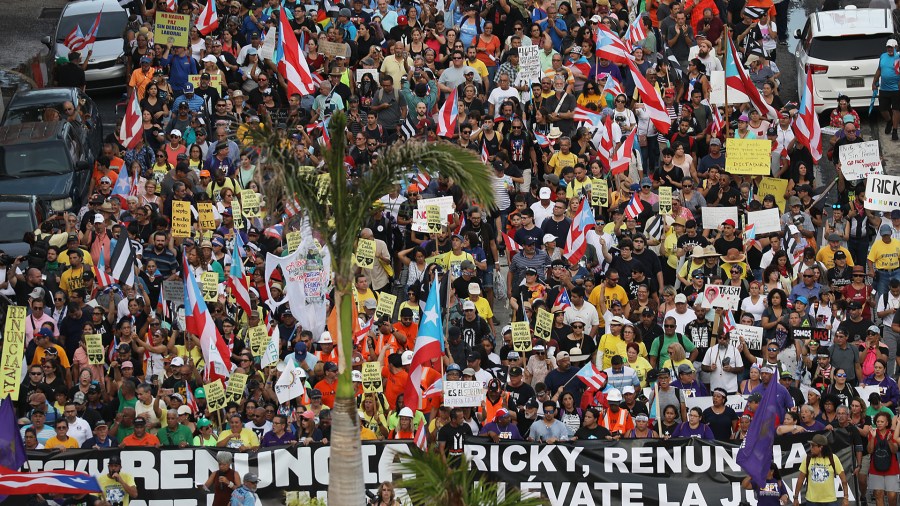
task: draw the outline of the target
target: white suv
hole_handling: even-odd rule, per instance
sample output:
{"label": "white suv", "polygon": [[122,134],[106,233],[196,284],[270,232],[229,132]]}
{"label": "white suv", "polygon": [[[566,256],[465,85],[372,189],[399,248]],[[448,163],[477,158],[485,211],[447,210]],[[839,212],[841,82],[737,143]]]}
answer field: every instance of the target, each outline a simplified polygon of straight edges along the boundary
{"label": "white suv", "polygon": [[893,37],[893,24],[890,11],[886,9],[859,9],[851,5],[841,10],[817,12],[810,14],[802,30],[796,30],[795,37],[799,40],[795,52],[797,67],[798,90],[804,90],[807,67],[812,69],[815,94],[815,109],[818,114],[836,108],[838,95],[847,95],[851,100],[851,105],[861,114],[866,114],[872,95],[872,83],[880,55],[885,51],[886,41]]}

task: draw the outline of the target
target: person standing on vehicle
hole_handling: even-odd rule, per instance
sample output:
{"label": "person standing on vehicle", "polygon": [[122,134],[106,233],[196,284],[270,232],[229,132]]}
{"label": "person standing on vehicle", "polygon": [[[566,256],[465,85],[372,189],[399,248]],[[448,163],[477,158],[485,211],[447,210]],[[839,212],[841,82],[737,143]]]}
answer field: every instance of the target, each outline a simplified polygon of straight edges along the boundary
{"label": "person standing on vehicle", "polygon": [[80,52],[74,50],[68,54],[68,63],[57,67],[55,71],[55,85],[61,87],[74,87],[84,91],[86,84],[85,70],[88,62],[92,54],[92,50],[89,50],[86,58],[82,61]]}
{"label": "person standing on vehicle", "polygon": [[900,89],[897,84],[900,80],[897,70],[897,66],[900,61],[900,55],[897,51],[898,43],[896,39],[891,38],[886,41],[886,51],[879,57],[879,64],[873,80],[873,90],[879,90],[879,105],[882,116],[886,123],[884,134],[891,133],[891,139],[895,141],[899,139],[897,130],[900,125]]}

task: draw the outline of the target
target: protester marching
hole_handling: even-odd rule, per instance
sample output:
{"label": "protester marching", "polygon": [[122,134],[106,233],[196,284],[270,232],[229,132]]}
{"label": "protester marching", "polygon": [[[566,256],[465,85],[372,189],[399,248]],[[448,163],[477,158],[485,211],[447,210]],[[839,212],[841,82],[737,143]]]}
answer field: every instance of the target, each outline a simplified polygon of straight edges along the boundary
{"label": "protester marching", "polygon": [[[741,469],[730,481],[763,504],[849,504],[894,504],[900,491],[898,353],[900,342],[900,212],[897,177],[884,173],[876,140],[863,139],[858,111],[840,94],[829,124],[820,125],[812,67],[795,98],[783,92],[775,55],[787,51],[785,2],[738,0],[730,3],[508,0],[438,2],[247,0],[121,0],[129,21],[123,30],[126,93],[114,132],[106,132],[82,207],[47,216],[29,236],[27,256],[2,255],[1,294],[10,301],[3,329],[0,446],[19,449],[0,459],[0,494],[35,493],[40,504],[127,504],[167,497],[132,466],[129,451],[164,459],[167,449],[194,450],[211,473],[184,486],[213,504],[251,505],[278,479],[279,448],[329,448],[343,390],[355,393],[359,439],[441,451],[451,466],[466,454],[477,459],[499,442],[581,447],[593,440],[629,450],[654,441],[678,444],[699,440],[734,449]],[[355,191],[397,160],[397,146],[454,147],[485,164],[475,183],[443,164],[408,163],[378,195]],[[91,90],[85,69],[106,13],[99,13],[91,26],[75,26],[64,42],[70,53],[57,62],[54,85]],[[898,42],[890,38],[880,59],[876,89],[887,133],[897,139]],[[778,439],[804,442],[807,453],[791,465],[800,479],[788,483],[772,449]],[[84,105],[68,102],[55,115],[88,132],[96,127]],[[115,452],[97,466],[23,468],[24,462],[71,458],[100,462],[105,452]],[[371,485],[371,504],[399,504],[391,479]],[[340,228],[347,199],[365,207],[360,226]],[[298,192],[296,180],[315,181],[322,191]],[[355,242],[351,251],[335,251],[333,236]],[[837,175],[825,178],[824,164],[833,162]]]}

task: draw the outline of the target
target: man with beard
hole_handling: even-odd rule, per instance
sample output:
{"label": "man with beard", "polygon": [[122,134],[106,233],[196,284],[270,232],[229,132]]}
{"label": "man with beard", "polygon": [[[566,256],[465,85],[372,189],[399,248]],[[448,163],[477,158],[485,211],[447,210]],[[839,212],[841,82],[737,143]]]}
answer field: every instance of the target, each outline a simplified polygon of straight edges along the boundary
{"label": "man with beard", "polygon": [[524,123],[520,117],[516,117],[512,120],[510,132],[506,135],[502,145],[509,154],[511,163],[522,170],[532,169],[533,174],[537,174],[537,165],[538,159],[532,136],[525,129]]}
{"label": "man with beard", "polygon": [[[632,238],[633,250],[632,255],[639,264],[644,267],[644,272],[655,273],[656,279],[656,288],[660,296],[662,295],[661,291],[664,284],[661,262],[658,255],[652,251],[646,248],[646,240],[643,235],[638,234]],[[634,265],[632,265],[632,273],[634,269]],[[628,271],[619,271],[622,272],[630,272]]]}

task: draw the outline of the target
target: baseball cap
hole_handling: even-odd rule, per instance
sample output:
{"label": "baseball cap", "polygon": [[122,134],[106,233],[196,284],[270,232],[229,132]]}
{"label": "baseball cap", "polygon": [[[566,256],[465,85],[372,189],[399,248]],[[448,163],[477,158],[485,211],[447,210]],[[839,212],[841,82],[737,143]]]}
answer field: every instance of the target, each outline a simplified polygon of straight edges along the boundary
{"label": "baseball cap", "polygon": [[896,47],[894,48],[898,47],[898,41],[892,38],[886,41],[886,48],[887,46]]}
{"label": "baseball cap", "polygon": [[682,293],[680,293],[675,296],[674,301],[676,304],[681,303],[687,303],[687,299],[685,295]]}
{"label": "baseball cap", "polygon": [[892,235],[893,230],[892,229],[891,225],[886,224],[882,224],[879,230],[879,235]]}
{"label": "baseball cap", "polygon": [[880,335],[881,333],[881,328],[876,325],[872,325],[868,328],[868,332]]}
{"label": "baseball cap", "polygon": [[551,189],[548,187],[542,187],[539,192],[539,198],[543,199],[547,199],[551,198],[551,193],[552,195]]}
{"label": "baseball cap", "polygon": [[134,425],[146,425],[146,419],[143,417],[139,416],[134,419]]}
{"label": "baseball cap", "polygon": [[184,361],[182,357],[178,356],[176,356],[171,360],[170,365],[175,367],[179,367],[184,365]]}
{"label": "baseball cap", "polygon": [[[828,446],[828,441],[826,436],[822,434],[817,434],[811,439],[810,443],[819,446]],[[897,44],[895,40],[894,44],[895,48]]]}
{"label": "baseball cap", "polygon": [[570,358],[570,354],[568,352],[564,351],[560,351],[556,353],[555,357],[558,361],[559,360],[567,358]]}
{"label": "baseball cap", "polygon": [[523,368],[517,366],[515,367],[510,368],[509,372],[510,376],[515,377],[522,376],[524,373]]}

